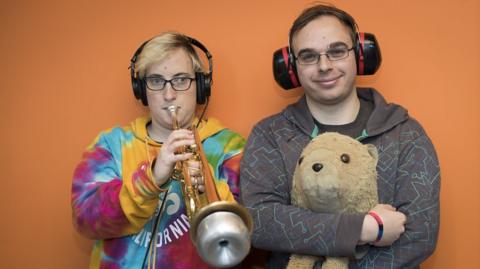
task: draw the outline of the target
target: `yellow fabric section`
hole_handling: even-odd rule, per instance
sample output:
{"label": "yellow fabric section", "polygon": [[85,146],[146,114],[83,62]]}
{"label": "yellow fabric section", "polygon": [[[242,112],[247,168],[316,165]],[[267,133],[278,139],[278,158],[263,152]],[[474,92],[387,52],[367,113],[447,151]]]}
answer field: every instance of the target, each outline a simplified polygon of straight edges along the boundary
{"label": "yellow fabric section", "polygon": [[97,240],[94,245],[93,248],[90,260],[90,263],[89,268],[94,269],[100,268],[100,263],[101,259],[100,254],[100,250],[103,249],[103,241],[101,240]]}
{"label": "yellow fabric section", "polygon": [[[131,234],[139,232],[154,212],[159,200],[158,195],[161,190],[157,190],[152,196],[145,196],[140,193],[135,191],[133,184],[134,173],[141,173],[151,181],[152,181],[152,175],[149,171],[151,166],[151,162],[155,157],[160,145],[152,141],[153,144],[148,145],[145,140],[133,139],[131,144],[127,144],[122,150],[122,154],[124,157],[122,161],[122,166],[123,184],[120,193],[120,203],[125,214],[131,226],[125,227],[124,234]],[[137,165],[143,162],[144,163],[143,170]]]}
{"label": "yellow fabric section", "polygon": [[207,138],[226,128],[220,123],[220,121],[214,118],[209,118],[208,121],[202,121],[198,129],[199,135],[202,141]]}
{"label": "yellow fabric section", "polygon": [[220,198],[222,201],[226,201],[235,202],[234,196],[233,195],[230,191],[229,187],[227,183],[223,181],[216,181],[216,185]]}
{"label": "yellow fabric section", "polygon": [[[225,128],[218,119],[214,118],[208,118],[208,120],[203,120],[199,126],[198,130],[201,140],[203,140],[211,136]],[[135,121],[131,123],[131,128],[137,138],[143,141],[148,137],[146,126],[152,119],[149,117],[139,117]],[[149,144],[154,144],[159,145],[152,140],[147,139]],[[196,117],[193,122],[197,122],[198,120]]]}

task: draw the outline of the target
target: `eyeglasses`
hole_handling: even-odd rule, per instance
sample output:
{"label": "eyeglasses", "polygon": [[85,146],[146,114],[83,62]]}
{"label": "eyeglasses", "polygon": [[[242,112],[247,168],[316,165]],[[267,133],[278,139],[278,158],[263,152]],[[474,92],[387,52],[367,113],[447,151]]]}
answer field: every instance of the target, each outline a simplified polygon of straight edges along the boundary
{"label": "eyeglasses", "polygon": [[296,57],[295,57],[299,64],[304,65],[313,65],[318,63],[322,55],[326,55],[327,59],[331,61],[336,61],[344,59],[348,57],[349,53],[349,51],[353,50],[353,47],[349,49],[345,47],[340,47],[336,48],[333,48],[329,49],[324,53],[318,53],[310,50],[302,52]]}
{"label": "eyeglasses", "polygon": [[193,80],[195,80],[195,78],[185,77],[176,77],[169,80],[167,80],[157,76],[153,76],[149,77],[145,77],[144,80],[148,88],[149,89],[153,91],[159,91],[164,89],[167,83],[170,83],[172,88],[176,91],[185,91],[189,89]]}

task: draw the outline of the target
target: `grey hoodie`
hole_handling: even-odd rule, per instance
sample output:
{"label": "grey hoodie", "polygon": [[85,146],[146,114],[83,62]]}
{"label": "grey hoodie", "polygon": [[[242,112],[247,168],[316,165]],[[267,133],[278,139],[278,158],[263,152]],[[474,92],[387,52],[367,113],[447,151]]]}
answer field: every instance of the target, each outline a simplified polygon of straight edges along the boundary
{"label": "grey hoodie", "polygon": [[[379,160],[377,165],[379,202],[392,205],[407,215],[406,232],[390,247],[357,247],[365,214],[344,214],[314,213],[291,205],[290,194],[293,175],[296,163],[303,149],[315,133],[315,125],[304,96],[296,103],[288,106],[280,113],[267,118],[256,124],[249,137],[241,164],[240,179],[242,203],[249,209],[254,219],[253,246],[271,252],[266,268],[285,268],[291,253],[309,254],[319,256],[346,256],[351,258],[350,268],[417,268],[435,249],[439,227],[439,206],[440,174],[438,160],[432,143],[419,123],[408,115],[407,111],[399,105],[387,104],[383,97],[373,89],[357,89],[358,97],[373,102],[374,107],[361,138],[361,142],[375,145],[379,153]],[[361,258],[360,251],[365,255]]]}

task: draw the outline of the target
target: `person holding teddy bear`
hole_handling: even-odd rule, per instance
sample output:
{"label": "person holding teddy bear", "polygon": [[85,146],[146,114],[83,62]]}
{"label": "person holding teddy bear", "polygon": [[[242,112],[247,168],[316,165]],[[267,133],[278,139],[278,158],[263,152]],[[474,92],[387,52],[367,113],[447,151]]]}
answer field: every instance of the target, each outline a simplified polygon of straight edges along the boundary
{"label": "person holding teddy bear", "polygon": [[[344,11],[330,5],[318,4],[303,11],[290,28],[289,46],[274,53],[274,74],[278,83],[286,89],[302,86],[305,94],[297,102],[288,106],[281,112],[257,123],[249,136],[240,168],[241,201],[249,210],[254,219],[253,247],[269,251],[266,268],[286,268],[291,254],[298,254],[325,257],[349,257],[349,268],[417,268],[435,249],[439,227],[439,205],[440,177],[439,164],[433,144],[420,124],[401,106],[387,102],[377,90],[370,88],[358,88],[355,84],[356,75],[373,74],[381,63],[380,51],[374,35],[366,33],[360,33],[353,18]],[[335,132],[355,138],[363,144],[373,144],[378,151],[377,176],[378,205],[362,213],[316,212],[292,205],[292,182],[295,169],[303,149],[315,136],[326,132]],[[315,263],[315,268],[321,268],[323,259]]]}

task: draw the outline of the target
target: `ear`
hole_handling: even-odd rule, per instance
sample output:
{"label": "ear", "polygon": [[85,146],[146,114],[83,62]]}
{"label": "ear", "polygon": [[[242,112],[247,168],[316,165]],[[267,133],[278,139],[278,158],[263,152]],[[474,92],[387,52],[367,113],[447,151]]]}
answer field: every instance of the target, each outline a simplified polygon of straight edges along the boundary
{"label": "ear", "polygon": [[365,146],[366,146],[369,153],[374,159],[375,161],[375,165],[377,164],[378,160],[378,151],[376,147],[374,145],[370,144],[366,144]]}

